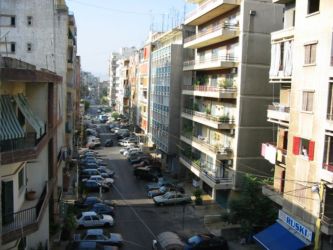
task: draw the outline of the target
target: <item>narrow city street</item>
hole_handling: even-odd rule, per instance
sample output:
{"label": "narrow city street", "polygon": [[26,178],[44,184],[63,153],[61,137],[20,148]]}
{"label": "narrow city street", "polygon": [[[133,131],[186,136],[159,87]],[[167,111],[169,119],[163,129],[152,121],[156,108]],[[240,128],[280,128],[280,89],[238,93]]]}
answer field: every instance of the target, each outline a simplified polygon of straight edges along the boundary
{"label": "narrow city street", "polygon": [[[179,206],[168,206],[158,207],[154,205],[152,200],[147,197],[145,189],[146,181],[137,180],[132,173],[132,167],[123,156],[119,152],[121,147],[116,146],[107,148],[102,147],[96,150],[101,158],[105,159],[109,168],[115,170],[115,183],[110,192],[103,194],[102,198],[105,200],[111,200],[116,202],[115,221],[115,225],[110,231],[122,234],[125,243],[123,249],[129,250],[132,249],[151,249],[152,240],[161,232],[166,231],[177,231],[184,235],[189,236],[195,232],[204,232],[203,218],[198,218],[195,213],[195,209],[193,205]],[[111,137],[106,126],[102,125],[98,129],[102,144],[107,139]]]}

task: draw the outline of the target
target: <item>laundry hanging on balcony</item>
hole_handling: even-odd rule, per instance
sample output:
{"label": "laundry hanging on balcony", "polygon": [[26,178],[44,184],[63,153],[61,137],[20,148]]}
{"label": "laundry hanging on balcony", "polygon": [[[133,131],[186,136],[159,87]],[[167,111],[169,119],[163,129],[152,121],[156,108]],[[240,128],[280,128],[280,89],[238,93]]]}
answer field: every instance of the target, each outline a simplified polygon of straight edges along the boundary
{"label": "laundry hanging on balcony", "polygon": [[33,127],[36,132],[36,139],[39,139],[45,132],[45,125],[43,121],[37,116],[34,114],[25,96],[22,95],[24,94],[19,94],[16,96],[14,96],[14,98],[19,108],[23,114],[26,119],[28,120],[29,124]]}
{"label": "laundry hanging on balcony", "polygon": [[23,138],[25,135],[23,128],[20,125],[15,113],[11,100],[11,96],[7,95],[0,95],[0,141],[15,139]]}

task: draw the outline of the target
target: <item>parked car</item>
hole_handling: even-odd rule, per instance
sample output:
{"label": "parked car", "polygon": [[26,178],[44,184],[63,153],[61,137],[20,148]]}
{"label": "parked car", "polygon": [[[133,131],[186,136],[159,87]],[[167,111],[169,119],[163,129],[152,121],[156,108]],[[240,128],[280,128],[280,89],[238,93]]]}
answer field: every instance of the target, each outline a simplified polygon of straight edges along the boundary
{"label": "parked car", "polygon": [[180,238],[176,233],[172,232],[163,232],[158,235],[157,234],[157,238],[153,240],[152,245],[152,249],[155,250],[183,250],[184,248],[184,244]]}
{"label": "parked car", "polygon": [[184,188],[180,187],[175,186],[177,185],[172,185],[170,186],[166,185],[164,186],[163,186],[158,189],[154,189],[147,192],[148,197],[152,198],[156,196],[163,195],[168,192],[173,191],[174,191],[178,192],[183,193],[185,192]]}
{"label": "parked car", "polygon": [[101,191],[103,192],[107,192],[111,189],[110,188],[107,184],[101,183],[97,181],[93,180],[87,180],[83,182],[83,184],[84,188],[89,192],[99,192],[101,187]]}
{"label": "parked car", "polygon": [[140,155],[144,155],[145,153],[140,150],[135,150],[137,151],[130,152],[126,155],[125,155],[128,160],[132,159],[131,158],[133,159]]}
{"label": "parked car", "polygon": [[84,182],[85,181],[92,180],[102,184],[105,184],[109,186],[112,186],[113,182],[114,184],[114,179],[110,178],[104,178],[100,175],[91,175],[89,179],[85,179],[81,180]]}
{"label": "parked car", "polygon": [[150,164],[150,160],[144,160],[140,162],[132,165],[134,169],[138,167],[143,167],[151,165]]}
{"label": "parked car", "polygon": [[150,160],[148,161],[152,160],[152,159],[151,155],[143,154],[145,155],[140,155],[135,158],[132,158],[129,160],[130,164],[134,164],[141,163],[139,162],[146,160]]}
{"label": "parked car", "polygon": [[154,182],[146,184],[146,186],[145,186],[147,191],[154,190],[152,189],[157,189],[163,186],[168,185],[166,186],[171,186],[175,184],[174,181],[169,180],[164,178],[160,178],[159,177],[158,182]]}
{"label": "parked car", "polygon": [[103,166],[98,167],[97,169],[100,173],[102,177],[106,178],[110,178],[114,177],[115,173],[114,171],[107,168]]}
{"label": "parked car", "polygon": [[105,214],[109,215],[114,216],[114,207],[112,206],[107,205],[103,203],[96,203],[92,206],[91,211],[97,212],[95,213],[100,214]]}
{"label": "parked car", "polygon": [[124,151],[123,154],[125,157],[129,157],[130,156],[137,153],[137,152],[141,152],[143,151],[139,148],[135,147],[131,148],[128,148],[130,149]]}
{"label": "parked car", "polygon": [[203,249],[216,250],[229,250],[228,243],[223,237],[219,237],[212,234],[200,234],[192,236],[188,239],[185,245],[185,250],[199,250]]}
{"label": "parked car", "polygon": [[158,179],[158,178],[162,177],[161,171],[156,169],[153,169],[148,166],[144,167],[139,167],[135,169],[134,168],[133,174],[137,177],[135,178],[151,181],[157,181]]}
{"label": "parked car", "polygon": [[118,250],[120,249],[116,246],[109,246],[105,245],[95,242],[80,242],[72,241],[74,242],[70,242],[66,247],[66,250]]}
{"label": "parked car", "polygon": [[84,179],[89,179],[90,177],[91,176],[96,175],[100,175],[100,172],[96,169],[88,169],[84,168],[86,169],[81,170],[79,177],[81,180]]}
{"label": "parked car", "polygon": [[81,234],[74,234],[74,241],[87,242],[96,242],[104,245],[108,245],[121,246],[123,243],[123,239],[121,235],[122,234],[114,233],[104,233],[103,229],[87,229],[83,234],[81,238]]}
{"label": "parked car", "polygon": [[77,223],[78,227],[92,227],[109,226],[113,226],[114,224],[114,219],[109,215],[102,215],[95,213],[97,212],[90,211],[88,212],[83,212],[77,216]]}
{"label": "parked car", "polygon": [[158,205],[169,205],[182,204],[191,203],[192,201],[190,196],[179,192],[170,191],[172,192],[168,192],[163,195],[159,196],[155,196],[153,199],[155,204]]}
{"label": "parked car", "polygon": [[86,199],[76,201],[74,202],[74,206],[81,209],[88,209],[92,207],[93,207],[94,204],[98,203],[102,203],[109,206],[113,206],[113,202],[103,201],[99,198],[94,196],[89,196],[85,198]]}
{"label": "parked car", "polygon": [[109,139],[105,141],[104,146],[106,147],[110,147],[114,146],[114,143],[112,139]]}

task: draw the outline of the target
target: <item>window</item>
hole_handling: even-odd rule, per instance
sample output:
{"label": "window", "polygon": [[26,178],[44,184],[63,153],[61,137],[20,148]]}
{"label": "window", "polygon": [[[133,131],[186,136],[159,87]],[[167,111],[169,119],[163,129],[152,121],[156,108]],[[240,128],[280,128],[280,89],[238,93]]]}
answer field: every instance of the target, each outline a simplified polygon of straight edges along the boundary
{"label": "window", "polygon": [[32,16],[28,16],[27,19],[27,25],[30,26],[32,25]]}
{"label": "window", "polygon": [[304,46],[305,48],[305,59],[304,63],[307,64],[314,64],[316,61],[316,50],[317,44],[315,43],[313,44],[308,44]]}
{"label": "window", "polygon": [[31,52],[32,50],[32,44],[31,43],[27,43],[27,52]]}
{"label": "window", "polygon": [[11,19],[11,26],[15,26],[15,16],[12,16]]}
{"label": "window", "polygon": [[319,11],[320,1],[321,0],[308,0],[308,14],[315,13],[313,12],[317,12]]}
{"label": "window", "polygon": [[302,111],[312,112],[313,110],[313,100],[314,92],[308,91],[303,91],[302,104]]}
{"label": "window", "polygon": [[24,168],[23,168],[19,171],[18,176],[18,190],[20,190],[24,185]]}
{"label": "window", "polygon": [[293,140],[293,154],[296,155],[301,155],[309,159],[309,160],[313,160],[314,158],[314,152],[315,142],[302,138],[298,137],[294,137]]}
{"label": "window", "polygon": [[1,15],[0,13],[0,26],[3,27],[15,27],[16,25],[16,18],[15,16],[7,15]]}
{"label": "window", "polygon": [[16,49],[15,43],[11,43],[10,46],[10,52],[14,53]]}

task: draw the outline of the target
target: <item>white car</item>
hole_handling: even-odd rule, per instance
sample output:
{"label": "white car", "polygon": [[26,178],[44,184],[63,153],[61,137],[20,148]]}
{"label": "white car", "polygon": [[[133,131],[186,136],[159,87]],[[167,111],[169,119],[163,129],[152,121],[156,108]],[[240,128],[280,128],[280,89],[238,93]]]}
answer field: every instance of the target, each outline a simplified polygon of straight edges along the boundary
{"label": "white car", "polygon": [[127,157],[135,153],[140,152],[141,152],[141,149],[139,148],[134,148],[130,149],[126,151],[125,150],[123,154],[126,158]]}
{"label": "white car", "polygon": [[109,186],[110,186],[114,183],[114,179],[110,178],[104,178],[100,175],[93,175],[88,179],[84,179],[81,181],[92,180],[93,180],[99,183],[105,184]]}
{"label": "white car", "polygon": [[100,215],[95,212],[91,211],[87,212],[82,212],[77,218],[77,223],[78,227],[92,227],[109,226],[113,226],[114,224],[114,219],[109,215],[103,215],[105,214]]}

